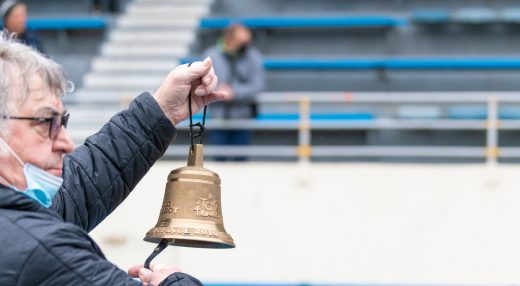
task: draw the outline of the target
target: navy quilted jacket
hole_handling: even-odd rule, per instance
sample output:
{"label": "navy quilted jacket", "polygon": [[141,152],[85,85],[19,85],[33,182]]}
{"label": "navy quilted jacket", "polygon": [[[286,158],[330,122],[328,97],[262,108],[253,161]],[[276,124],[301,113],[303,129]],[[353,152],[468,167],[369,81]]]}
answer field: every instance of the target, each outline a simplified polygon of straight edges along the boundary
{"label": "navy quilted jacket", "polygon": [[[123,201],[154,163],[165,151],[175,136],[176,132],[172,124],[164,115],[156,102],[149,94],[145,93],[136,98],[128,109],[116,115],[96,134],[88,138],[84,144],[64,158],[64,184],[54,199],[51,209],[46,209],[22,194],[4,186],[0,186],[0,285],[142,285],[135,280],[107,260],[95,242],[89,237],[88,232],[93,229]],[[174,285],[178,286],[201,285],[199,281],[185,273],[174,273],[159,285]]]}

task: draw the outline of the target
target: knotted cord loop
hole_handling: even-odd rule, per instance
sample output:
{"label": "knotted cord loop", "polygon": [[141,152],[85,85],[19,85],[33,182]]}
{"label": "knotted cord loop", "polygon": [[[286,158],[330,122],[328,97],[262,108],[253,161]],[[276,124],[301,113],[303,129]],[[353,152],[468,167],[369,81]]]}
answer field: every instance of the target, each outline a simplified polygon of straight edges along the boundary
{"label": "knotted cord loop", "polygon": [[[203,139],[202,135],[205,130],[205,125],[207,109],[207,104],[205,107],[204,105],[202,123],[198,122],[194,124],[193,121],[192,102],[193,94],[196,88],[197,87],[192,84],[188,97],[189,114],[189,118],[190,124],[189,123],[190,133],[191,149],[194,150],[194,140],[196,137],[200,137],[199,145],[200,144],[202,144]],[[193,129],[194,127],[198,127],[199,129],[197,133],[194,133]],[[193,63],[189,63],[188,66],[189,67]]]}

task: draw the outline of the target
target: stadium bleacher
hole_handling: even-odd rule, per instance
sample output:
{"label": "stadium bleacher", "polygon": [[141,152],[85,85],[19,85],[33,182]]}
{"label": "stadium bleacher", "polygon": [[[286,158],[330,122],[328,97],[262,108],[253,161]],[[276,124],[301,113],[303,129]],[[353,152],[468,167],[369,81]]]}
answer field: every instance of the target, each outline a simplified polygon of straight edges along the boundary
{"label": "stadium bleacher", "polygon": [[[449,99],[463,93],[514,94],[520,87],[520,59],[514,49],[520,42],[515,24],[518,20],[518,6],[512,1],[489,2],[476,0],[466,3],[442,0],[392,1],[320,1],[319,5],[314,1],[233,1],[229,0],[201,1],[181,1],[175,4],[164,1],[129,0],[121,16],[88,14],[88,1],[75,2],[55,0],[64,11],[49,8],[38,1],[28,1],[32,12],[29,27],[40,31],[45,38],[51,56],[64,64],[79,90],[66,100],[81,118],[70,126],[84,126],[76,133],[78,141],[97,127],[106,115],[93,120],[84,109],[103,107],[104,114],[123,108],[129,100],[143,90],[153,90],[169,69],[184,59],[198,56],[203,49],[215,42],[221,29],[230,23],[240,21],[254,30],[257,46],[265,55],[264,65],[267,71],[267,95],[290,93],[312,93],[310,120],[317,129],[312,132],[312,140],[335,145],[342,144],[347,136],[354,136],[353,142],[364,142],[367,146],[384,144],[387,132],[377,131],[388,126],[384,120],[408,120],[408,122],[392,121],[397,126],[409,126],[413,120],[454,120],[459,129],[469,128],[465,120],[487,120],[487,99],[479,94],[477,107],[448,102],[438,103],[425,100],[445,94]],[[276,103],[280,108],[273,109],[274,104],[264,101],[261,94],[259,100],[261,113],[249,126],[258,131],[254,140],[260,144],[281,144],[284,140],[259,138],[264,130],[282,128],[280,138],[292,137],[297,133],[299,114],[297,101],[287,104]],[[406,95],[403,101],[397,102],[390,96],[378,103],[344,101],[324,103],[316,99],[338,92],[362,95],[373,93]],[[517,107],[505,104],[498,107],[498,118],[512,122],[519,117]],[[441,145],[462,140],[456,133],[447,135],[439,133]],[[324,138],[320,128],[330,122],[335,129]],[[221,128],[234,128],[232,123],[215,123]],[[429,122],[423,128],[443,128]],[[407,141],[407,132],[400,132],[403,141]],[[417,95],[424,100],[417,102],[410,98]],[[422,128],[420,123],[413,128]],[[486,130],[480,127],[478,133]]]}
{"label": "stadium bleacher", "polygon": [[[267,71],[268,93],[315,92],[314,99],[332,92],[348,91],[355,93],[386,92],[402,94],[415,93],[398,104],[389,97],[387,103],[369,105],[348,102],[349,107],[339,112],[334,108],[323,114],[320,107],[311,107],[310,121],[317,123],[322,118],[340,121],[346,130],[352,121],[363,120],[367,133],[350,135],[360,137],[369,145],[393,141],[384,138],[388,132],[373,131],[371,128],[390,118],[405,120],[433,120],[434,125],[424,121],[412,128],[443,129],[440,124],[447,124],[454,128],[485,131],[484,123],[488,118],[488,104],[485,96],[478,96],[480,103],[456,103],[449,100],[441,104],[432,103],[433,97],[444,93],[450,98],[467,98],[463,93],[489,91],[489,96],[502,92],[510,92],[513,98],[519,87],[520,63],[513,48],[499,45],[500,41],[515,42],[517,33],[514,22],[516,4],[511,1],[490,2],[473,0],[470,4],[460,1],[347,1],[343,2],[323,1],[320,8],[310,1],[293,2],[265,1],[259,4],[249,0],[238,6],[224,0],[215,3],[211,14],[201,20],[199,35],[191,55],[196,54],[215,41],[219,30],[229,23],[240,22],[253,29],[256,35],[256,44],[265,54],[264,65]],[[295,107],[286,106],[274,108],[265,102],[257,120],[291,121],[300,118]],[[497,119],[515,121],[520,110],[509,104],[498,104]],[[435,140],[447,146],[453,142],[464,142],[464,135],[437,133],[445,139]],[[400,131],[399,135],[403,142],[410,142],[414,136]],[[408,128],[408,123],[393,121],[395,128]],[[422,101],[410,104],[409,99],[420,93]],[[328,143],[333,145],[341,143],[329,134]],[[323,136],[315,129],[313,140]],[[333,134],[340,136],[348,132],[344,130]],[[467,120],[474,120],[469,126]],[[348,22],[353,18],[358,22]]]}

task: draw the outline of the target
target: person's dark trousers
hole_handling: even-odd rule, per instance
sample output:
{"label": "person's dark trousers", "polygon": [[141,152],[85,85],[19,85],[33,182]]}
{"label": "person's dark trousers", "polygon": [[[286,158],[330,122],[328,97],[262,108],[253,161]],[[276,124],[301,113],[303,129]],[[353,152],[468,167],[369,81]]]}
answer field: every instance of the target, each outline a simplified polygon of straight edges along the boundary
{"label": "person's dark trousers", "polygon": [[[112,13],[116,13],[119,12],[119,0],[108,0],[108,11]],[[101,9],[102,5],[102,2],[106,2],[107,1],[97,0],[93,0],[92,3],[93,10],[94,9],[103,10]]]}
{"label": "person's dark trousers", "polygon": [[[251,141],[251,131],[247,130],[216,130],[208,132],[208,136],[209,142],[213,145],[249,145]],[[234,156],[230,157],[220,156],[216,156],[215,159],[217,161],[246,161],[248,157],[240,156]]]}

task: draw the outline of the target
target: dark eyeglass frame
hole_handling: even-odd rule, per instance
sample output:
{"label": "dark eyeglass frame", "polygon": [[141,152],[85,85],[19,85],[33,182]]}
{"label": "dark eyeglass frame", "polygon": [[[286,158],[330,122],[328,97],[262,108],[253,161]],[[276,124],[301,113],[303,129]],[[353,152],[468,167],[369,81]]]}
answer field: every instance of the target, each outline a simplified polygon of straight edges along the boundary
{"label": "dark eyeglass frame", "polygon": [[39,123],[37,124],[49,123],[49,137],[51,140],[55,140],[59,134],[62,126],[67,128],[67,126],[70,114],[67,111],[62,114],[55,114],[51,117],[31,117],[9,116],[3,116],[4,119],[21,120],[29,120],[34,121]]}

